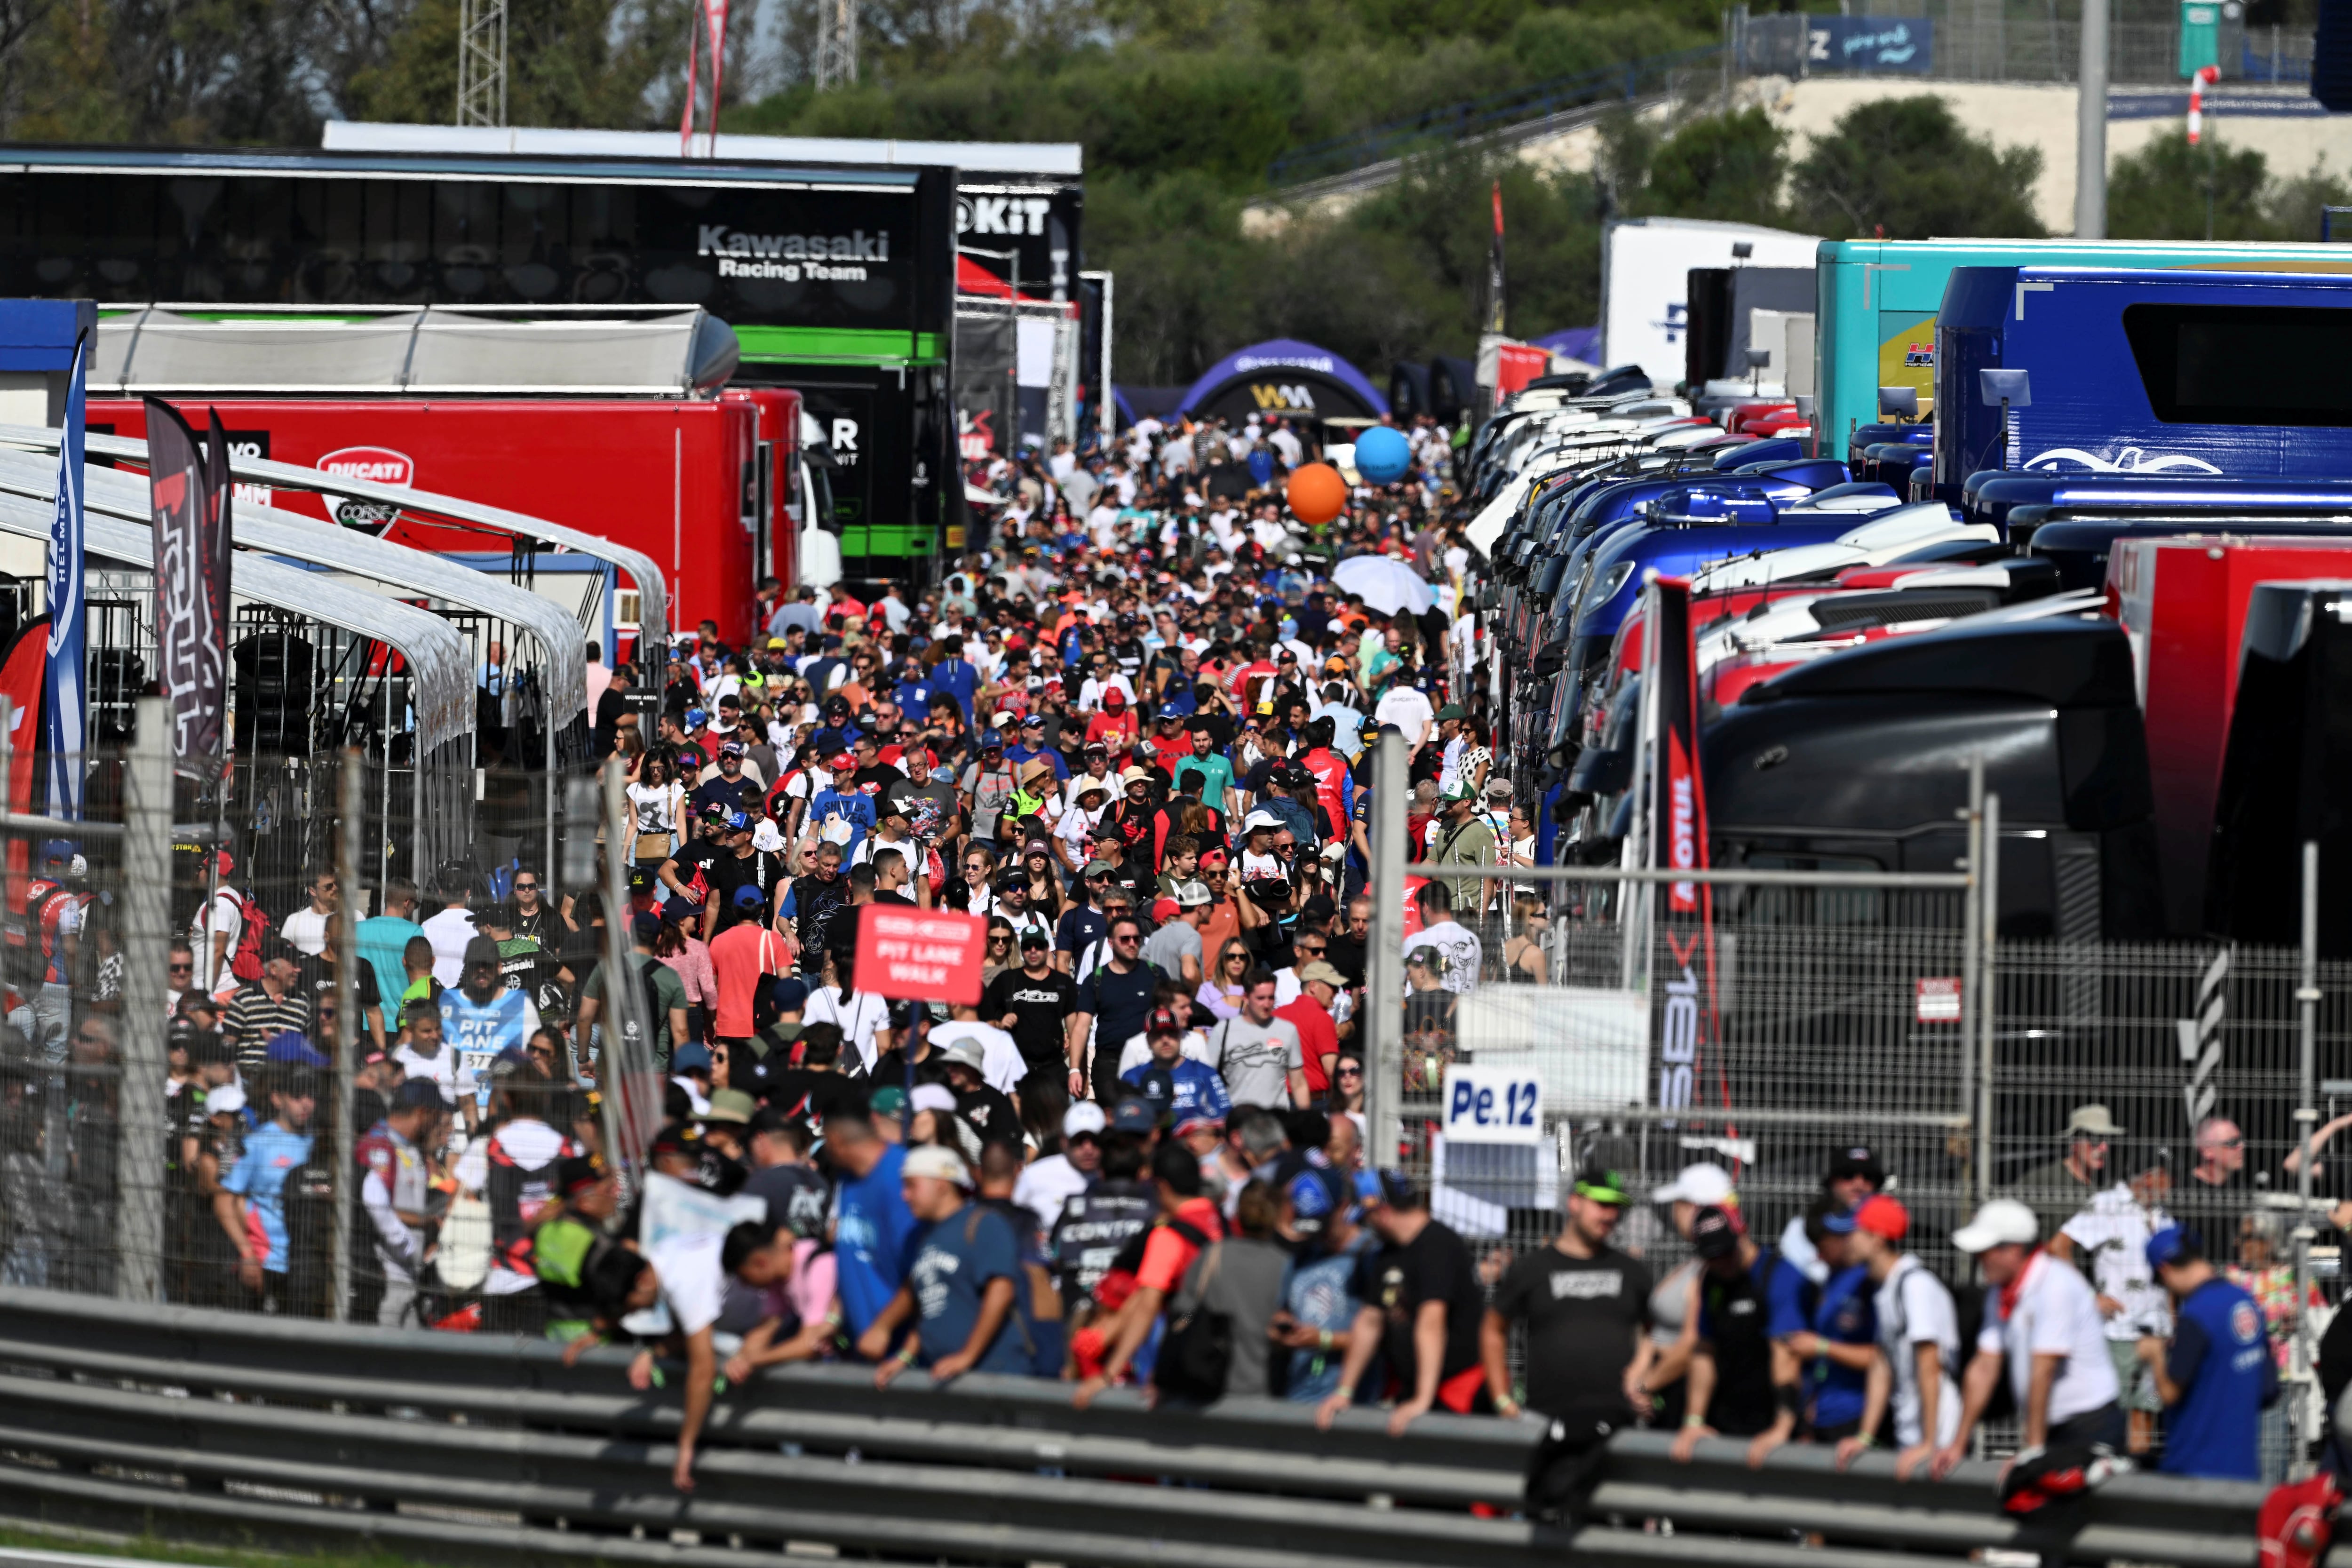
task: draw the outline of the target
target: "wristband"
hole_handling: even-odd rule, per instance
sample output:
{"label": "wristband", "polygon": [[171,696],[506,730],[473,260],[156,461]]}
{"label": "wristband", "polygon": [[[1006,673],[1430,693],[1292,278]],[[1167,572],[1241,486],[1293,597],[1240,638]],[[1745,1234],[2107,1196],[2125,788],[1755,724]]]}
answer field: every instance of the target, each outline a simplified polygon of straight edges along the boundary
{"label": "wristband", "polygon": [[1318,1348],[1321,1352],[1328,1352],[1332,1347],[1333,1336],[1330,1331],[1326,1329],[1318,1331]]}
{"label": "wristband", "polygon": [[1352,1402],[1356,1390],[1352,1384],[1342,1383],[1334,1389],[1334,1394],[1344,1401]]}
{"label": "wristband", "polygon": [[1774,1399],[1776,1406],[1779,1410],[1792,1416],[1802,1416],[1802,1393],[1801,1385],[1793,1384],[1774,1385]]}
{"label": "wristband", "polygon": [[911,1366],[917,1361],[918,1350],[911,1344],[899,1351],[895,1358],[903,1365]]}
{"label": "wristband", "polygon": [[1687,1412],[1683,1418],[1682,1425],[1685,1428],[1703,1427],[1706,1424],[1704,1415]]}

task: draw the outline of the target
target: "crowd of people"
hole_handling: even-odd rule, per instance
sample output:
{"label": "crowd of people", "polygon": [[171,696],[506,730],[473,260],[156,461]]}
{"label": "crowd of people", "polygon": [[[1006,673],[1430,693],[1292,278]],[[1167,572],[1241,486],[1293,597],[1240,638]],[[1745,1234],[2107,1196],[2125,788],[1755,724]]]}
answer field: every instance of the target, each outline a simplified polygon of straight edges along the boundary
{"label": "crowd of people", "polygon": [[[1577,1173],[1557,1236],[1517,1250],[1474,1247],[1366,1133],[1361,1023],[1378,1006],[1403,1007],[1414,1093],[1457,1057],[1456,1006],[1480,986],[1544,981],[1543,897],[1509,875],[1535,857],[1530,813],[1500,764],[1446,434],[1415,429],[1416,471],[1318,528],[1286,517],[1278,479],[1312,450],[1280,423],[1141,423],[1110,450],[976,466],[971,479],[1004,498],[994,537],[928,587],[852,594],[762,584],[749,646],[729,647],[712,625],[627,664],[591,655],[595,751],[624,763],[627,814],[602,841],[625,878],[626,908],[526,864],[491,879],[465,865],[356,889],[320,868],[297,910],[270,920],[227,856],[171,963],[166,1293],[179,1302],[326,1316],[337,1205],[349,1205],[353,1319],[635,1345],[640,1386],[661,1354],[688,1365],[677,1484],[688,1488],[712,1387],[787,1362],[857,1361],[880,1383],[982,1372],[1066,1381],[1079,1405],[1121,1384],[1188,1407],[1249,1394],[1339,1411],[1384,1405],[1392,1433],[1430,1414],[1541,1415],[1570,1447],[1642,1421],[1702,1437],[1897,1448],[1904,1471],[1948,1472],[2006,1394],[2025,1445],[2153,1445],[2143,1413],[2167,1412],[2159,1464],[2189,1475],[2251,1476],[2276,1380],[2274,1277],[2242,1282],[2230,1233],[2178,1226],[2069,1144],[2080,1213],[1999,1199],[1954,1237],[1987,1286],[1961,1295],[1906,1249],[1912,1222],[1869,1149],[1843,1153],[1801,1215],[1767,1241],[1726,1167],[1701,1163],[1644,1194],[1601,1151]],[[6,1132],[0,1279],[101,1289],[105,1248],[84,1234],[115,1169],[107,1118],[55,1100],[59,1064],[109,1059],[112,1013],[80,979],[87,892],[60,845],[45,854],[19,926],[26,1005],[0,1082]],[[984,921],[987,956],[973,1001],[893,1003],[859,989],[856,935],[865,905],[959,910]],[[1393,730],[1410,758],[1411,909],[1402,995],[1370,996],[1371,746]],[[604,1047],[625,1012],[643,1017],[664,1111],[636,1181],[608,1160]],[[1428,614],[1387,613],[1333,585],[1335,564],[1364,552],[1393,557],[1428,582]],[[346,1158],[322,1135],[332,1064],[356,1052],[358,1145]],[[1677,1268],[1657,1268],[1616,1243],[1623,1215],[1654,1201]],[[333,941],[344,900],[361,900],[354,953]],[[2068,1134],[2106,1131],[2092,1106]]]}

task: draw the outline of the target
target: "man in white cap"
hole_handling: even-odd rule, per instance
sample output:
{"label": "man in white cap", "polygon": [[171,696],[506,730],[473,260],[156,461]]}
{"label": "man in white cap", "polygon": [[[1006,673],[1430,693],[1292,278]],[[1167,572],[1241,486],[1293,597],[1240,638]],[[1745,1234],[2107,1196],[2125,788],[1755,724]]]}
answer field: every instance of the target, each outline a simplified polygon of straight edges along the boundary
{"label": "man in white cap", "polygon": [[1090,1100],[1071,1103],[1062,1121],[1063,1152],[1036,1160],[1024,1170],[1013,1193],[1013,1201],[1037,1215],[1040,1230],[1049,1230],[1061,1215],[1067,1199],[1086,1192],[1096,1181],[1101,1163],[1100,1140],[1108,1123],[1101,1104]]}
{"label": "man in white cap", "polygon": [[[859,1354],[877,1364],[874,1383],[880,1388],[919,1360],[929,1368],[935,1383],[943,1384],[970,1371],[1024,1375],[1032,1372],[1031,1338],[1015,1301],[1022,1273],[1014,1231],[1000,1213],[969,1203],[974,1177],[962,1159],[943,1146],[929,1143],[908,1151],[901,1175],[908,1206],[920,1225],[907,1279],[858,1341]],[[912,1321],[915,1331],[895,1355],[890,1352],[901,1327]]]}
{"label": "man in white cap", "polygon": [[2017,1199],[2002,1198],[1988,1201],[1951,1238],[1957,1249],[1976,1257],[1990,1292],[1976,1350],[1964,1375],[1961,1419],[1957,1433],[1935,1453],[1931,1473],[1947,1477],[1965,1455],[1970,1436],[1990,1403],[2006,1355],[2025,1449],[2101,1442],[2122,1453],[2126,1435],[2117,1383],[2093,1289],[2079,1270],[2049,1257],[2038,1244],[2041,1227],[2032,1209]]}

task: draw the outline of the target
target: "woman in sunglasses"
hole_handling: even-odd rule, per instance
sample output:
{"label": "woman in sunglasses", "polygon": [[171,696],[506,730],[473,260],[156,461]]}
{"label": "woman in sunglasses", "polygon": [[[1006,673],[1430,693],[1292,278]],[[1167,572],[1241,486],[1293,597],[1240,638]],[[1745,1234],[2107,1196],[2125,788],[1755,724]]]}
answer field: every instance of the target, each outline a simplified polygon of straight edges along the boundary
{"label": "woman in sunglasses", "polygon": [[1246,987],[1245,981],[1254,962],[1249,947],[1237,937],[1229,939],[1220,951],[1214,969],[1199,988],[1195,995],[1199,1005],[1219,1021],[1238,1016]]}
{"label": "woman in sunglasses", "polygon": [[988,920],[981,984],[984,992],[1004,970],[1019,967],[1019,955],[1014,947],[1014,932],[1011,924],[1001,917],[992,916]]}

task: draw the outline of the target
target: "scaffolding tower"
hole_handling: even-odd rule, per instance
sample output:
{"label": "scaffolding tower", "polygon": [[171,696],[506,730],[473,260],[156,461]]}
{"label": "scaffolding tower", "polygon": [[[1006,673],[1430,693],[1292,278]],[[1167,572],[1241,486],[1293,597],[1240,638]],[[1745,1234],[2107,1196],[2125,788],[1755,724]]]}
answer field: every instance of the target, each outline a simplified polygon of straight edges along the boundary
{"label": "scaffolding tower", "polygon": [[457,125],[504,127],[508,123],[507,0],[460,0]]}
{"label": "scaffolding tower", "polygon": [[857,49],[857,26],[856,0],[818,0],[818,29],[814,71],[814,84],[818,90],[855,85],[858,76]]}

